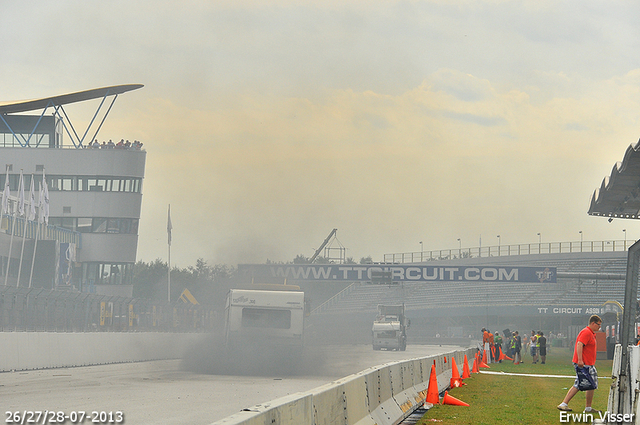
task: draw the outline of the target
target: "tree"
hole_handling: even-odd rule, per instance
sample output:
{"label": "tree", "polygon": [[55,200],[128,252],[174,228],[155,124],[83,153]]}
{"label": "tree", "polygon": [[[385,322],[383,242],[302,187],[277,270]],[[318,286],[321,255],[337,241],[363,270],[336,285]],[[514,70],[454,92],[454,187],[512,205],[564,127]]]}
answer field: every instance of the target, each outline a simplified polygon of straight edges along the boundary
{"label": "tree", "polygon": [[293,264],[308,264],[310,263],[309,258],[301,254],[300,254],[296,256],[293,261]]}
{"label": "tree", "polygon": [[166,300],[167,270],[167,263],[158,258],[154,261],[150,263],[139,261],[134,265],[132,283],[133,281],[133,296],[137,298],[142,298],[158,300],[158,294],[162,292],[163,287]]}
{"label": "tree", "polygon": [[[171,269],[171,299],[174,303],[186,287],[200,303],[209,303],[218,302],[225,297],[229,286],[228,281],[235,273],[235,268],[225,265],[209,266],[204,259],[198,258],[194,266],[183,268],[175,267]],[[148,263],[139,261],[135,264],[133,274],[133,293],[134,297],[165,301],[167,297],[167,263],[157,258],[154,262]]]}

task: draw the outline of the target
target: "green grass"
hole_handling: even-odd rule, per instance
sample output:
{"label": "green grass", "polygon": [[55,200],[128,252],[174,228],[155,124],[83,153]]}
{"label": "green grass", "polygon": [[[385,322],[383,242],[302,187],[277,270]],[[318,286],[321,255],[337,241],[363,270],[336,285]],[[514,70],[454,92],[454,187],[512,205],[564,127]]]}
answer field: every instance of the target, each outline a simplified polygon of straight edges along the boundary
{"label": "green grass", "polygon": [[[426,425],[432,423],[434,418],[444,424],[484,424],[488,425],[517,423],[522,424],[559,424],[559,412],[556,407],[562,400],[573,383],[574,370],[571,361],[572,356],[568,349],[554,347],[548,355],[546,364],[532,364],[530,355],[524,357],[525,362],[515,366],[511,361],[491,364],[489,369],[480,369],[489,371],[549,375],[567,375],[571,378],[550,378],[504,375],[474,374],[465,380],[466,386],[452,389],[449,394],[469,404],[470,407],[443,405],[437,405],[430,409],[417,424]],[[606,410],[610,380],[602,377],[611,377],[612,360],[597,360],[596,365],[599,376],[599,386],[594,395],[593,408],[604,411]],[[577,414],[584,409],[584,392],[576,395],[569,405]]]}

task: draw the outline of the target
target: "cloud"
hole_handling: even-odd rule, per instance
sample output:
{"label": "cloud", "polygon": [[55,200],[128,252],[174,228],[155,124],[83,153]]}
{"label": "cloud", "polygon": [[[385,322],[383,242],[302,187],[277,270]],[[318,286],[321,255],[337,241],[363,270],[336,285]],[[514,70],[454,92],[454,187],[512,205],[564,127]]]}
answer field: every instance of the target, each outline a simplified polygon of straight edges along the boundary
{"label": "cloud", "polygon": [[[8,4],[0,18],[0,37],[8,42],[0,75],[5,83],[2,100],[33,98],[114,84],[143,83],[146,87],[119,98],[99,137],[143,140],[148,153],[138,256],[145,261],[165,256],[166,205],[171,203],[174,228],[173,259],[186,266],[200,256],[211,262],[252,262],[288,260],[299,254],[311,255],[334,227],[350,256],[382,258],[384,253],[417,249],[420,240],[426,249],[457,247],[457,237],[466,245],[487,244],[501,233],[503,244],[537,241],[537,232],[559,241],[575,237],[580,229],[586,238],[609,238],[614,227],[585,215],[590,195],[630,143],[637,141],[640,77],[636,59],[640,37],[636,19],[638,6],[630,3],[613,7],[593,1],[568,3],[505,1],[290,2],[250,1],[198,2],[90,2],[63,0],[53,7],[30,1]],[[79,128],[90,120],[90,113],[77,122]]]}

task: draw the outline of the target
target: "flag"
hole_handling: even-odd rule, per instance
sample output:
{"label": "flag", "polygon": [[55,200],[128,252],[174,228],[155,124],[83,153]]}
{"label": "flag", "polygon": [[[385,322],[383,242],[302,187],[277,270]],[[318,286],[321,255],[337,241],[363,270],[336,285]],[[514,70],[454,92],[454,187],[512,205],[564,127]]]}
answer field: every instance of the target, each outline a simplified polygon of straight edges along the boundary
{"label": "flag", "polygon": [[44,187],[42,184],[39,190],[38,211],[38,223],[42,224],[44,221]]}
{"label": "flag", "polygon": [[168,218],[167,227],[168,241],[168,245],[171,246],[172,236],[172,226],[170,214],[170,204],[168,207]]}
{"label": "flag", "polygon": [[25,212],[24,205],[25,205],[24,186],[24,182],[22,170],[21,171],[18,190],[18,202],[16,206],[16,211],[19,216],[23,216]]}
{"label": "flag", "polygon": [[35,191],[34,186],[34,177],[32,173],[32,176],[30,186],[30,190],[29,201],[30,205],[28,219],[29,221],[33,221],[35,219],[36,215]]}
{"label": "flag", "polygon": [[4,214],[8,214],[9,212],[9,198],[10,194],[9,177],[9,170],[7,167],[6,174],[5,185],[4,187],[2,203],[2,213]]}
{"label": "flag", "polygon": [[49,197],[48,186],[44,177],[44,172],[43,175],[43,203],[44,211],[43,215],[44,221],[48,226],[49,210]]}

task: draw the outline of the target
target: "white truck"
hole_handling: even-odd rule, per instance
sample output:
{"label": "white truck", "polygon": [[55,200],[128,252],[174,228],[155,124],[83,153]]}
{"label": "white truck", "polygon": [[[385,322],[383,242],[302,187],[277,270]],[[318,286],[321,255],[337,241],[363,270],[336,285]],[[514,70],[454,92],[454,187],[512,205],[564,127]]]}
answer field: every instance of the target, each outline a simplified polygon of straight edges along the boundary
{"label": "white truck", "polygon": [[302,351],[305,310],[304,292],[298,291],[298,287],[290,285],[262,285],[270,289],[231,289],[228,294],[225,310],[225,342],[227,347],[238,348],[249,346],[272,347],[286,348],[295,351]]}
{"label": "white truck", "polygon": [[406,331],[409,326],[410,321],[406,318],[404,304],[399,305],[378,305],[378,314],[373,323],[372,334],[372,344],[374,350],[381,350],[381,349],[402,351],[406,350]]}

